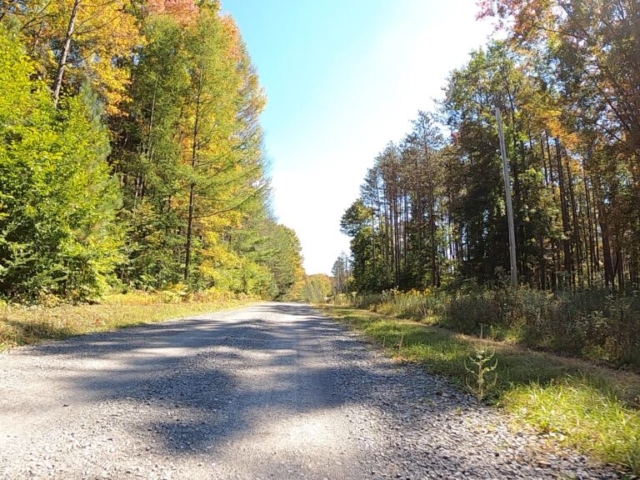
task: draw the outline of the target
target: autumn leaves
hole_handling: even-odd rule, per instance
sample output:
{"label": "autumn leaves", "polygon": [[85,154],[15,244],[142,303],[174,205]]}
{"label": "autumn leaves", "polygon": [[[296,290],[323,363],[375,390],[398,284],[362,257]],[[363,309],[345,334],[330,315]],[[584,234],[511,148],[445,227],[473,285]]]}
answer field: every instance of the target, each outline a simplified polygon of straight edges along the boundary
{"label": "autumn leaves", "polygon": [[0,2],[3,72],[13,72],[5,82],[9,96],[0,103],[1,128],[0,166],[3,182],[0,217],[0,287],[9,298],[35,299],[47,294],[83,300],[101,294],[109,284],[158,289],[181,283],[187,288],[207,288],[272,297],[282,295],[300,274],[299,244],[294,233],[276,223],[267,208],[268,192],[263,166],[262,136],[258,117],[266,101],[234,21],[220,13],[218,2],[148,1],[109,0],[102,2],[67,0],[56,2]]}

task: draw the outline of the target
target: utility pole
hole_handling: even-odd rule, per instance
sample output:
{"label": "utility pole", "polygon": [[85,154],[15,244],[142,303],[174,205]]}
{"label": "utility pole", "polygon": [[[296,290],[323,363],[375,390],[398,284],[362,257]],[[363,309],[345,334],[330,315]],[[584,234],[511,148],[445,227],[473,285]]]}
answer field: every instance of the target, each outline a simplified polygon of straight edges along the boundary
{"label": "utility pole", "polygon": [[518,284],[516,253],[515,231],[513,209],[511,194],[511,185],[503,130],[502,119],[500,109],[496,107],[495,111],[498,124],[500,147],[503,164],[503,172],[506,194],[506,201],[509,235],[511,277],[511,286],[515,288]]}

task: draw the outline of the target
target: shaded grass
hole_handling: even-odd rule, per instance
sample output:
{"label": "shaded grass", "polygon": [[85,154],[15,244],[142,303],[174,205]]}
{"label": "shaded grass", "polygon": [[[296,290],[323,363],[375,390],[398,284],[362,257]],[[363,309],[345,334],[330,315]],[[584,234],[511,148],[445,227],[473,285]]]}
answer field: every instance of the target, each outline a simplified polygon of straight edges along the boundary
{"label": "shaded grass", "polygon": [[59,340],[82,334],[109,331],[121,328],[131,327],[164,320],[229,308],[248,303],[247,299],[242,300],[226,298],[213,301],[209,300],[204,301],[176,302],[167,303],[166,298],[161,295],[135,294],[109,296],[102,305],[62,305],[51,307],[0,306],[0,351],[15,346],[33,344],[46,340]]}
{"label": "shaded grass", "polygon": [[473,382],[465,366],[470,364],[469,357],[479,349],[495,352],[495,357],[498,361],[497,382],[487,401],[505,408],[518,420],[533,426],[542,433],[552,434],[565,444],[605,462],[617,465],[636,474],[640,472],[640,376],[630,372],[622,372],[596,366],[580,360],[560,357],[494,341],[490,341],[455,333],[445,329],[346,307],[324,306],[324,312],[367,336],[388,353],[408,361],[419,363],[431,372],[447,376],[462,389]]}

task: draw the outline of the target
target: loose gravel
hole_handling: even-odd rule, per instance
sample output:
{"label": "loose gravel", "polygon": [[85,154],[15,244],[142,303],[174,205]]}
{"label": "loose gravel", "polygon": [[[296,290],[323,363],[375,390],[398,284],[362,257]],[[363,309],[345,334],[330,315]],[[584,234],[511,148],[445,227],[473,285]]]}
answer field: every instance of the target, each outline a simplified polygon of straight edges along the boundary
{"label": "loose gravel", "polygon": [[457,478],[486,479],[555,478],[604,479],[619,478],[615,471],[553,444],[553,440],[528,432],[513,432],[506,417],[451,387],[445,379],[428,374],[417,366],[402,365],[380,355],[357,336],[304,305],[267,303],[247,308],[108,333],[84,336],[34,347],[18,348],[0,355],[0,478],[119,479],[426,479]]}

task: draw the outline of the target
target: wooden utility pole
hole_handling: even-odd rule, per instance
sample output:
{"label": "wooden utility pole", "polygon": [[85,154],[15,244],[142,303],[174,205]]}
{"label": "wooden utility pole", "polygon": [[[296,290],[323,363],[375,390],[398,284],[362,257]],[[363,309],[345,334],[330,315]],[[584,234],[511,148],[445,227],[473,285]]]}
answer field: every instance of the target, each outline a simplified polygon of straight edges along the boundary
{"label": "wooden utility pole", "polygon": [[506,202],[509,233],[510,259],[511,273],[511,283],[512,287],[518,287],[518,282],[515,234],[513,208],[511,194],[511,185],[503,130],[502,119],[500,109],[495,108],[498,127],[501,153],[503,164],[503,172],[506,194]]}

